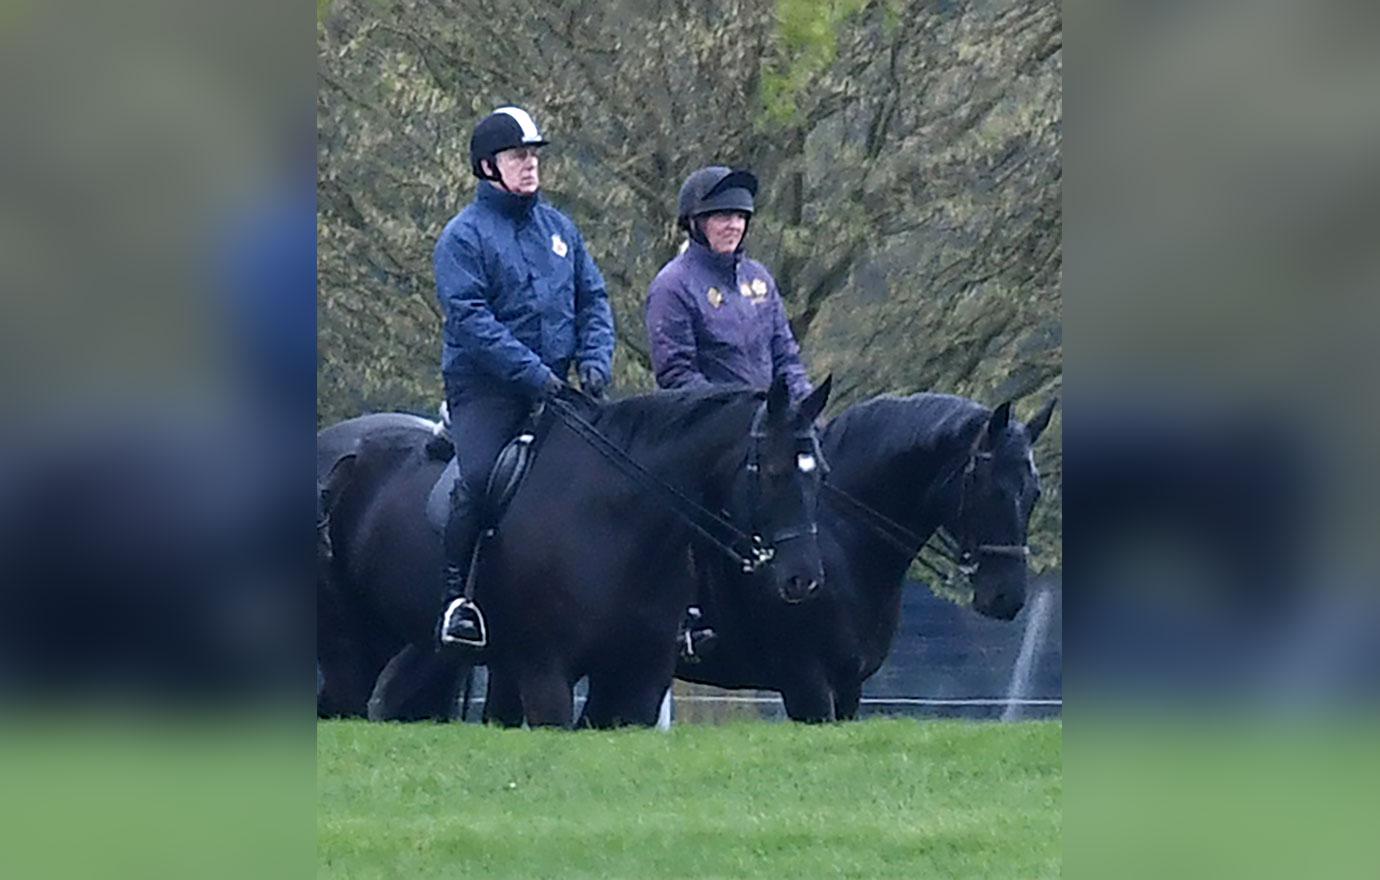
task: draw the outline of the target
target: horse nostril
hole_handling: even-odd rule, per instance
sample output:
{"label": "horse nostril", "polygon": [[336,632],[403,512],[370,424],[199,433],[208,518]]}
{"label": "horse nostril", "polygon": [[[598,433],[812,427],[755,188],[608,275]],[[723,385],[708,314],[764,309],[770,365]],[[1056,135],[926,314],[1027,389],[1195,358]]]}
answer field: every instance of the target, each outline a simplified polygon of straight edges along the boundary
{"label": "horse nostril", "polygon": [[800,602],[810,595],[817,586],[816,580],[796,575],[790,575],[780,589],[781,597],[791,603]]}
{"label": "horse nostril", "polygon": [[789,578],[789,585],[791,594],[795,597],[802,599],[811,595],[818,590],[820,583],[818,579],[794,575]]}

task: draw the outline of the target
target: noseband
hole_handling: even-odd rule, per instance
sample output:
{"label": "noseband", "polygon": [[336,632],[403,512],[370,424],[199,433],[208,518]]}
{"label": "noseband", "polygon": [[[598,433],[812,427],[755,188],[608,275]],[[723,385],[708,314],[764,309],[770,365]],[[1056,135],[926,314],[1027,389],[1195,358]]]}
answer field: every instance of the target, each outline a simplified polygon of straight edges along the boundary
{"label": "noseband", "polygon": [[[982,557],[1003,557],[1027,560],[1030,555],[1028,544],[974,544],[971,535],[964,534],[958,537],[959,554],[956,562],[960,571],[966,576],[970,576],[977,571]],[[966,532],[965,511],[969,488],[975,478],[978,460],[992,461],[993,456],[992,452],[975,451],[968,460],[963,470],[963,480],[956,519],[959,528]]]}

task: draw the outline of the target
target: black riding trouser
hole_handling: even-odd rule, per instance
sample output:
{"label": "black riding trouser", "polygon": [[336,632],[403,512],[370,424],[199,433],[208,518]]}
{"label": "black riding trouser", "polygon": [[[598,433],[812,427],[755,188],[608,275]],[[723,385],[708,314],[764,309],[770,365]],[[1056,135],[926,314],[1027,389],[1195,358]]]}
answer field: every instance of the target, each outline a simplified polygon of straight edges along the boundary
{"label": "black riding trouser", "polygon": [[[529,399],[510,395],[478,392],[465,389],[448,392],[447,399],[451,422],[450,431],[456,452],[459,475],[451,494],[451,508],[443,539],[447,566],[463,572],[468,568],[474,542],[482,525],[480,518],[484,495],[491,470],[499,452],[521,429],[531,413],[532,403]],[[448,600],[459,594],[452,583]]]}

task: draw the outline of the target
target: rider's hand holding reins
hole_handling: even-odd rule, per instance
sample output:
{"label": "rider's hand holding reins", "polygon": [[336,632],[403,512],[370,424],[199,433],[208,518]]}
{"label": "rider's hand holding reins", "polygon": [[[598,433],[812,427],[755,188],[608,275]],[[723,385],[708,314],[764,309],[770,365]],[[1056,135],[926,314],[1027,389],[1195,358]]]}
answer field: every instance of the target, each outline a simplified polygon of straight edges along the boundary
{"label": "rider's hand holding reins", "polygon": [[604,401],[607,397],[607,381],[600,370],[592,364],[586,364],[580,368],[579,373],[581,388],[585,394],[598,401]]}

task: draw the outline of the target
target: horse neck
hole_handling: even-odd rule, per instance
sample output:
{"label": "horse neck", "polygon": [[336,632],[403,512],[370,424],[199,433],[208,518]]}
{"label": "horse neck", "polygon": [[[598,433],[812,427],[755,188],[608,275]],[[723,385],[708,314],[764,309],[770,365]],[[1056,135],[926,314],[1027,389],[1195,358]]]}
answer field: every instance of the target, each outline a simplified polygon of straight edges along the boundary
{"label": "horse neck", "polygon": [[647,470],[661,479],[703,499],[710,495],[726,494],[746,457],[749,428],[757,406],[753,400],[746,399],[725,405],[701,418],[683,420],[676,428],[674,440],[669,442],[641,442],[634,438],[628,447],[629,454]]}
{"label": "horse neck", "polygon": [[[934,447],[916,446],[898,450],[887,456],[867,456],[864,460],[850,461],[846,455],[832,463],[831,482],[868,506],[900,525],[923,541],[928,540],[938,526],[950,519],[957,507],[961,485],[958,477],[965,459],[960,450],[949,444]],[[870,528],[859,527],[870,554],[887,559],[895,557],[903,572],[909,562],[888,542],[876,535]],[[850,522],[857,519],[858,513],[840,512]],[[879,554],[875,552],[880,545],[887,552]]]}

